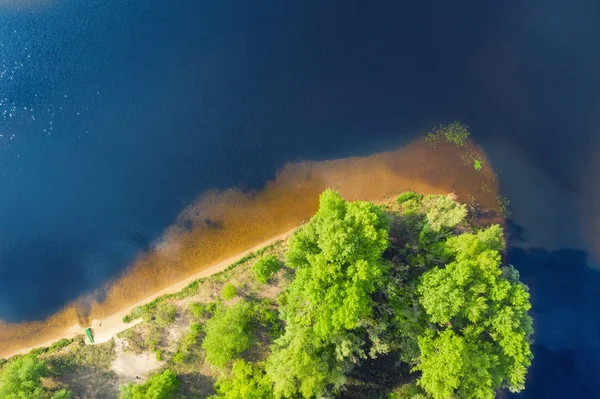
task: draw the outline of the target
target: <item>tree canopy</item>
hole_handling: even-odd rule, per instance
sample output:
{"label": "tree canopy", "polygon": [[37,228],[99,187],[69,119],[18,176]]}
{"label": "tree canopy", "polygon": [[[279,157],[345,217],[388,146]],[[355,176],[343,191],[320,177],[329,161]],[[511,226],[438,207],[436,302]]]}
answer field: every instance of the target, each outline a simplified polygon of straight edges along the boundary
{"label": "tree canopy", "polygon": [[496,389],[506,385],[511,391],[523,390],[527,368],[531,364],[530,337],[533,331],[531,318],[527,313],[531,306],[526,286],[514,279],[514,271],[502,271],[500,251],[504,246],[501,228],[496,225],[477,233],[467,233],[449,238],[445,244],[446,250],[453,260],[443,267],[435,267],[423,275],[417,290],[420,302],[424,308],[429,320],[435,327],[419,338],[420,362],[415,368],[423,373],[419,384],[436,399],[448,398],[452,392],[457,392],[459,397],[478,398],[494,398]]}
{"label": "tree canopy", "polygon": [[240,301],[229,308],[222,305],[217,308],[215,313],[212,318],[207,321],[204,327],[206,335],[202,344],[202,348],[206,351],[206,358],[209,363],[218,367],[223,367],[237,356],[249,348],[252,342],[252,307],[247,301]]}
{"label": "tree canopy", "polygon": [[154,375],[143,384],[136,385],[128,384],[122,387],[120,399],[169,399],[173,398],[179,386],[179,382],[175,373],[170,370],[165,370],[164,372]]}
{"label": "tree canopy", "polygon": [[41,383],[41,378],[48,374],[48,370],[44,362],[34,355],[27,355],[11,361],[4,366],[0,372],[0,397],[8,399],[42,399],[48,396]]}
{"label": "tree canopy", "polygon": [[231,375],[220,378],[215,385],[217,394],[212,396],[211,399],[237,399],[241,398],[248,399],[275,399],[271,387],[271,382],[260,367],[250,364],[240,359],[235,361],[232,368]]}
{"label": "tree canopy", "polygon": [[345,383],[345,374],[363,353],[361,348],[364,342],[361,336],[354,331],[360,327],[360,321],[370,315],[372,307],[371,295],[382,282],[386,267],[381,257],[388,245],[388,221],[383,211],[372,203],[358,201],[350,203],[341,198],[340,194],[327,189],[321,196],[319,210],[309,223],[289,238],[285,264],[296,269],[296,275],[284,298],[280,311],[287,325],[284,335],[277,340],[267,364],[267,373],[273,381],[276,396],[291,397],[298,394],[306,398],[320,395],[326,389],[335,389]]}

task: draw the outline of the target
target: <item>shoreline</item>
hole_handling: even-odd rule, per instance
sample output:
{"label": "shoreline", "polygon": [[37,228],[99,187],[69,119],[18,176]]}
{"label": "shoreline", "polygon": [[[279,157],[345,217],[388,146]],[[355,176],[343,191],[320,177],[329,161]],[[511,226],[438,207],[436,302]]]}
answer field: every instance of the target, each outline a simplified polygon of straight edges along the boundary
{"label": "shoreline", "polygon": [[[143,321],[141,318],[125,323],[122,318],[137,307],[148,303],[161,296],[178,292],[194,281],[204,277],[207,277],[222,271],[232,264],[253,252],[255,252],[279,240],[284,240],[301,226],[297,226],[292,229],[269,239],[259,244],[236,255],[202,269],[192,275],[156,292],[145,297],[141,300],[132,305],[126,307],[102,319],[93,319],[91,323],[95,343],[103,343],[108,341],[121,332],[126,330]],[[12,349],[4,352],[0,348],[0,358],[8,359],[14,356],[27,354],[34,349],[46,347],[61,339],[71,339],[79,335],[83,335],[85,327],[78,324],[75,324],[67,328],[57,335],[50,339],[46,339],[35,344],[17,349]]]}

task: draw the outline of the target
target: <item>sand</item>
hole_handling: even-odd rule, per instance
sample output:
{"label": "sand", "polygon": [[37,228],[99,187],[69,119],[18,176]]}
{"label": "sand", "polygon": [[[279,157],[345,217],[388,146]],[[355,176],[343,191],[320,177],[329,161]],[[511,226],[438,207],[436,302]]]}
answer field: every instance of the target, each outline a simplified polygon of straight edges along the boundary
{"label": "sand", "polygon": [[[442,194],[455,193],[459,201],[467,202],[472,195],[483,208],[497,212],[498,183],[492,168],[482,149],[471,143],[465,147],[443,144],[433,148],[420,139],[396,150],[363,157],[354,157],[318,162],[310,161],[291,163],[281,169],[274,180],[267,183],[262,191],[248,192],[237,189],[207,192],[183,210],[171,226],[165,230],[160,241],[154,243],[148,252],[139,254],[131,266],[118,278],[100,289],[102,295],[91,294],[73,302],[60,312],[43,321],[18,324],[0,323],[0,358],[26,352],[32,348],[46,345],[60,338],[69,338],[84,331],[82,327],[92,325],[98,343],[105,341],[129,326],[122,322],[122,317],[136,307],[164,294],[178,291],[194,280],[221,270],[253,249],[262,247],[275,239],[284,237],[293,229],[309,219],[317,211],[319,194],[327,188],[336,189],[347,200],[363,200],[378,201],[392,198],[402,192],[409,190],[425,193]],[[477,152],[483,164],[482,171],[475,171],[472,163],[462,161],[468,152]]]}

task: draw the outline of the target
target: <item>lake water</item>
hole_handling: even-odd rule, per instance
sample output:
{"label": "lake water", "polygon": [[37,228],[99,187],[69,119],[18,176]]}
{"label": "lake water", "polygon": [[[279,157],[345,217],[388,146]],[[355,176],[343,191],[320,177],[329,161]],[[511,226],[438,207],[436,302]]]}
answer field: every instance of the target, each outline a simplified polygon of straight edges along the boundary
{"label": "lake water", "polygon": [[476,141],[484,146],[499,177],[501,193],[512,200],[510,258],[531,288],[536,324],[535,361],[523,397],[576,398],[599,397],[600,348],[599,277],[594,249],[600,244],[596,155],[600,108],[600,8],[595,1],[462,2],[404,1],[356,2],[265,2],[121,1],[17,0],[0,5],[0,319],[15,322],[42,319],[121,274],[139,252],[155,242],[184,207],[210,188],[260,189],[287,162],[308,159],[319,160],[371,153],[403,145],[436,124],[457,120],[469,125]]}

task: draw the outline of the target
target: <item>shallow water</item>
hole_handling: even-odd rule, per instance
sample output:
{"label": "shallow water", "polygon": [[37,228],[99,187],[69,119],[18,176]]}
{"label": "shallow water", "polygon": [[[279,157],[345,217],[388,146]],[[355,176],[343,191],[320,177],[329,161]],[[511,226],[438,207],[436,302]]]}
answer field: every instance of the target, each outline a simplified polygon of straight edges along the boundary
{"label": "shallow water", "polygon": [[[599,326],[596,264],[600,263],[598,197],[598,120],[600,100],[600,12],[596,0],[505,2],[464,1],[459,4],[428,1],[366,2],[239,2],[229,3],[145,1],[143,6],[133,1],[23,0],[0,4],[0,319],[14,321],[41,320],[120,276],[147,249],[157,243],[182,210],[208,189],[259,189],[289,162],[368,154],[402,146],[438,123],[458,120],[471,126],[475,140],[484,146],[499,177],[501,193],[511,199],[513,233],[511,259],[532,287],[535,314],[540,314],[536,332],[537,357],[525,397],[600,397],[593,375],[600,371]],[[77,306],[83,322],[97,307],[91,300]],[[305,207],[293,215],[300,219],[313,208]],[[229,204],[209,195],[214,204]],[[228,215],[230,207],[221,209],[217,215]],[[78,317],[69,307],[68,320]]]}

